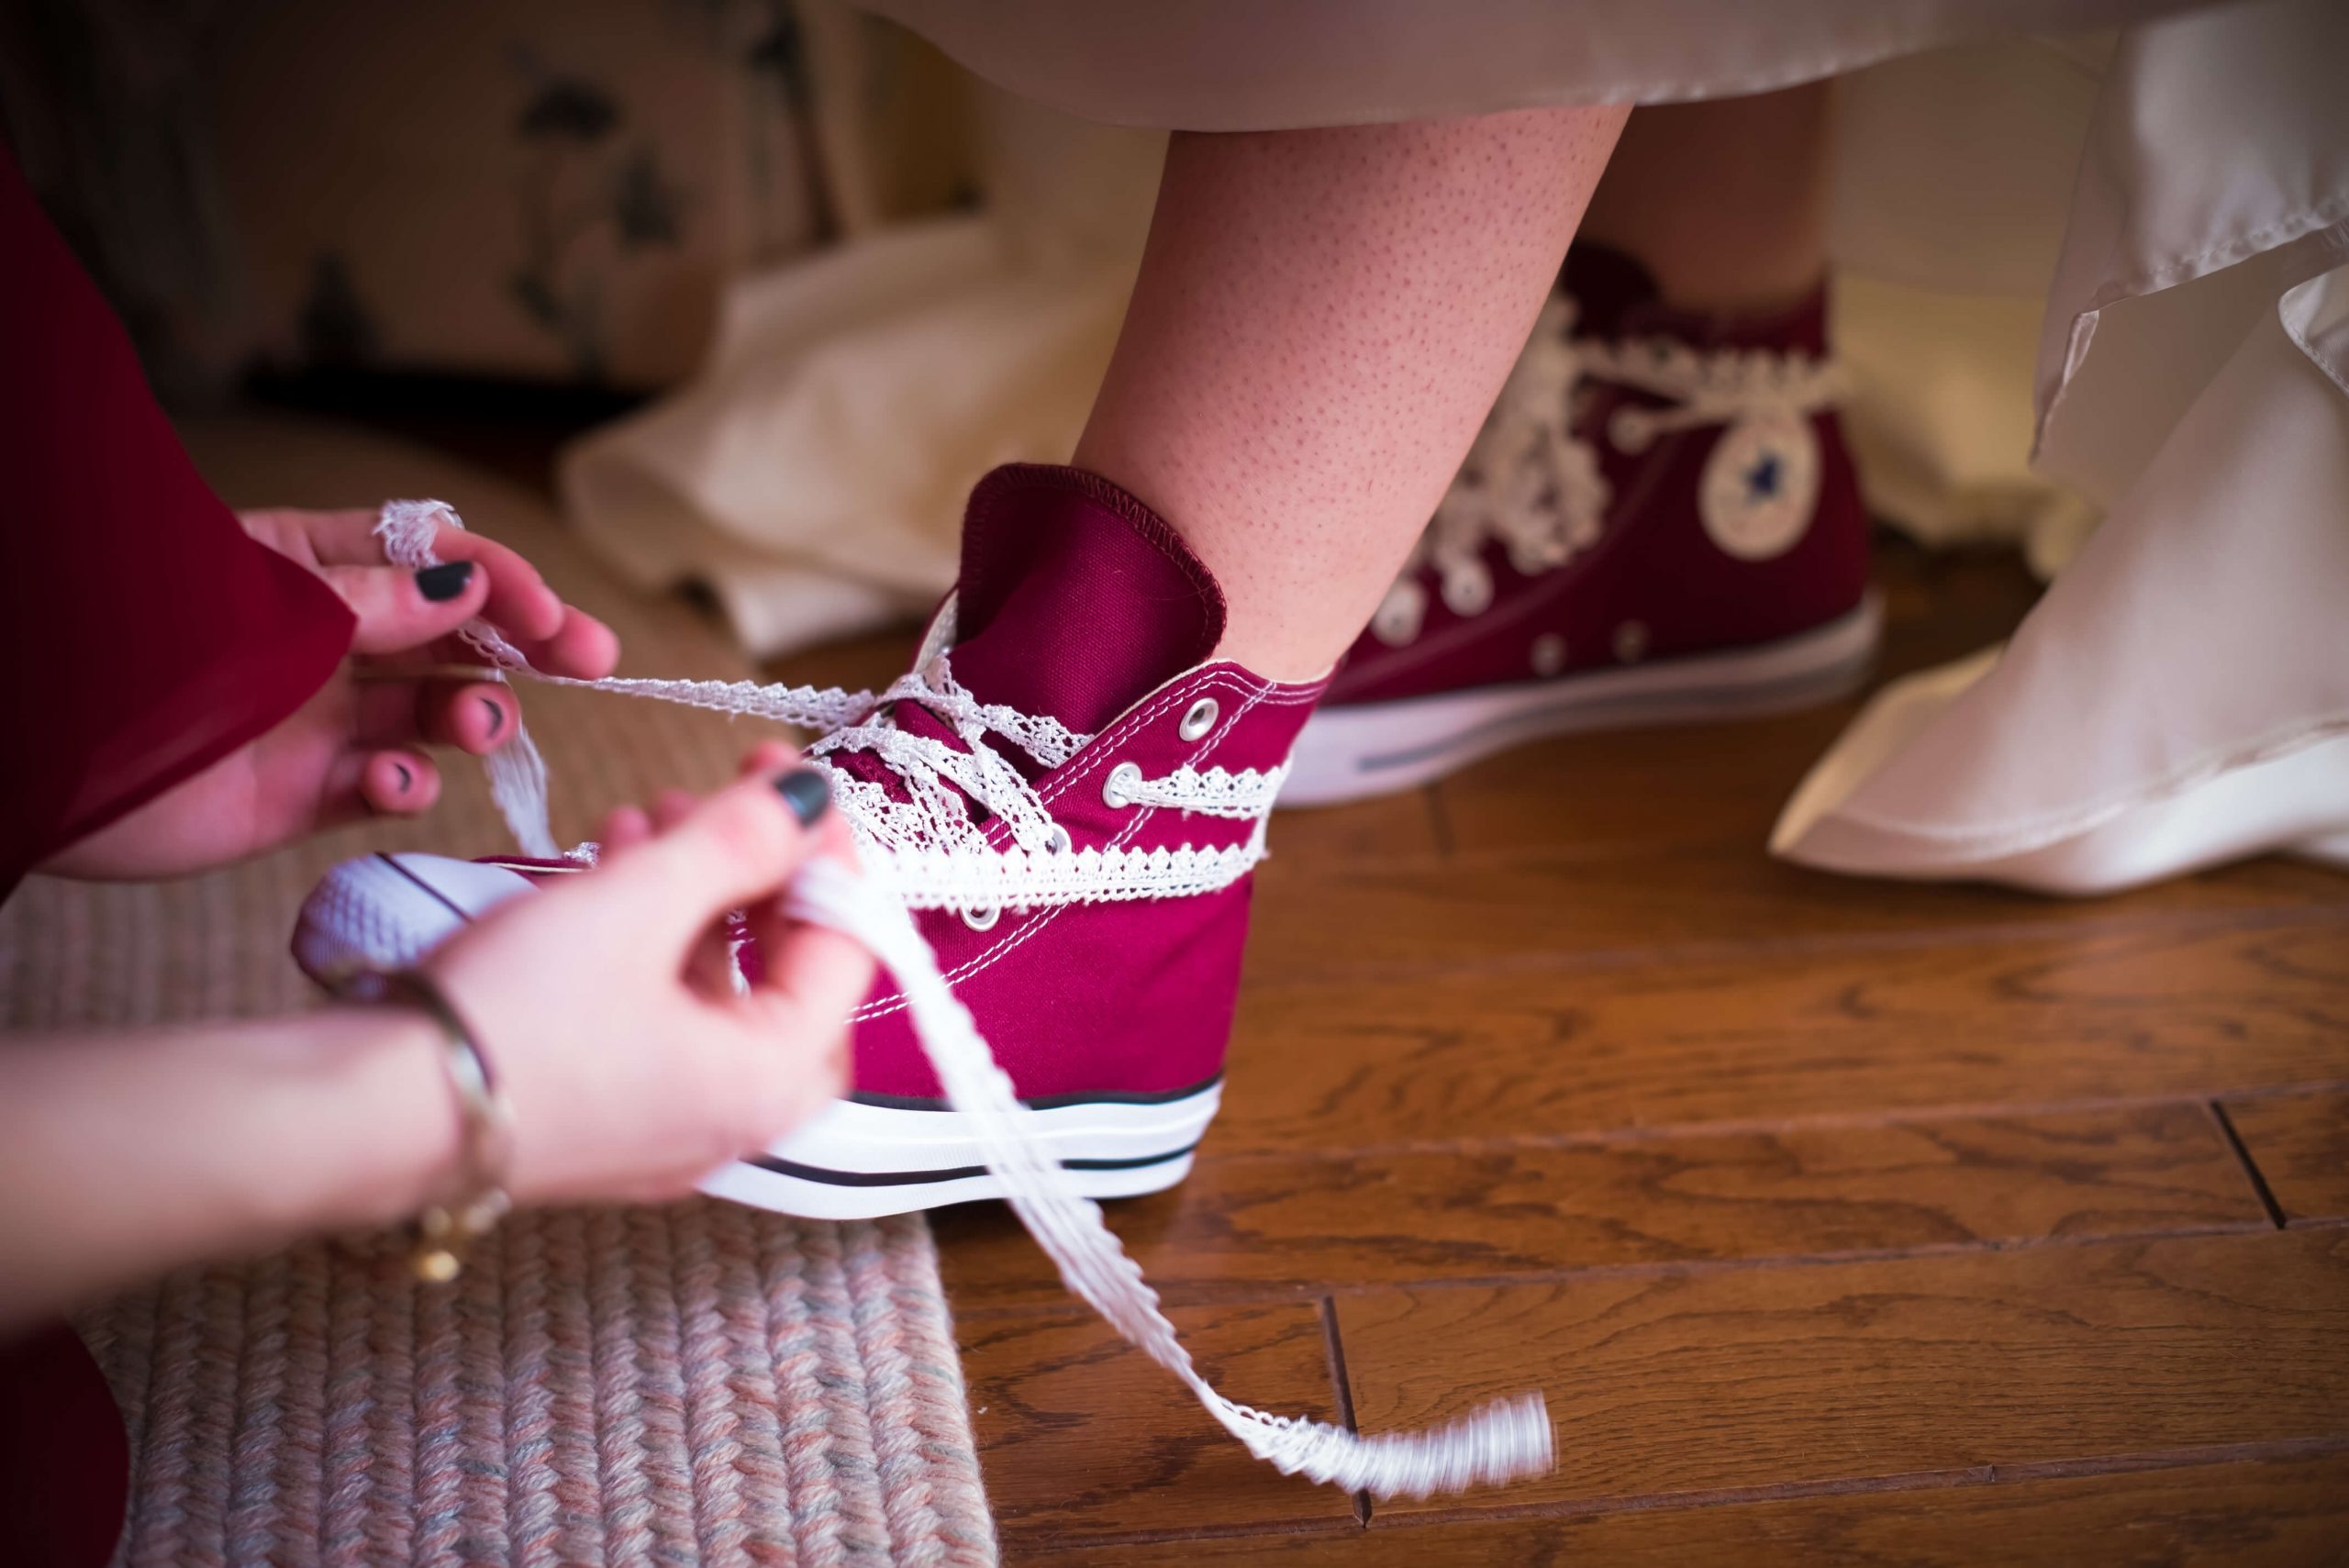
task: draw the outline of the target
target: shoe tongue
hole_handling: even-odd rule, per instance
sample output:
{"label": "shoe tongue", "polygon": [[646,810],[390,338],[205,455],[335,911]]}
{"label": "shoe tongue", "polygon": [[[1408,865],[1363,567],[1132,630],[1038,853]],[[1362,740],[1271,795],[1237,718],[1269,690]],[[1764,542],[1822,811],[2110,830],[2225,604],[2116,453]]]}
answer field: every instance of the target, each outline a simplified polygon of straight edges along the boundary
{"label": "shoe tongue", "polygon": [[1823,284],[1787,309],[1767,313],[1729,315],[1675,309],[1664,303],[1653,276],[1642,262],[1625,253],[1597,243],[1578,242],[1570,249],[1561,275],[1561,286],[1576,303],[1575,335],[1608,339],[1653,336],[1675,339],[1702,349],[1761,349],[1823,357],[1826,351],[1826,297]]}
{"label": "shoe tongue", "polygon": [[974,489],[966,513],[956,606],[957,639],[950,656],[955,679],[982,701],[1054,717],[1075,733],[1093,734],[1163,682],[1208,658],[1220,639],[1227,616],[1221,592],[1206,568],[1167,524],[1132,495],[1094,474],[1064,466],[1008,465],[990,473]]}

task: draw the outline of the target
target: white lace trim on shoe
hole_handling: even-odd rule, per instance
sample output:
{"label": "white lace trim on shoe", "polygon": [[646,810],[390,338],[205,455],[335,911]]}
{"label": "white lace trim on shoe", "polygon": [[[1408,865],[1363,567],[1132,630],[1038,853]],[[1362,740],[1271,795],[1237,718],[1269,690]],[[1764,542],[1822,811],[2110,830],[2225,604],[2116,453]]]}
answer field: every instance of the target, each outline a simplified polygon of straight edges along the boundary
{"label": "white lace trim on shoe", "polygon": [[1660,434],[1772,415],[1807,417],[1834,404],[1843,393],[1843,378],[1839,365],[1804,354],[1757,349],[1699,350],[1672,339],[1650,338],[1611,343],[1590,341],[1576,344],[1575,353],[1583,373],[1671,400],[1665,408],[1628,406],[1616,409],[1609,419],[1608,439],[1626,454],[1642,451]]}
{"label": "white lace trim on shoe", "polygon": [[[1000,735],[1047,768],[1060,766],[1094,738],[1071,732],[1053,719],[980,702],[956,681],[943,651],[878,695],[879,716],[826,735],[808,749],[809,760],[829,772],[836,803],[855,828],[862,849],[879,851],[868,860],[910,907],[981,910],[1202,895],[1233,884],[1264,856],[1264,828],[1286,766],[1266,772],[1179,769],[1163,778],[1115,778],[1117,805],[1160,806],[1255,823],[1241,844],[1217,848],[1070,850],[1070,840],[1030,782],[985,737]],[[963,748],[901,728],[887,716],[892,704],[913,701],[952,728]],[[843,771],[827,759],[844,753],[872,754],[894,773],[903,794]],[[1012,844],[998,849],[970,812],[972,801],[1002,824]]]}
{"label": "white lace trim on shoe", "polygon": [[[477,621],[460,635],[491,664],[484,678],[528,675],[535,679],[831,731],[809,747],[808,759],[829,773],[836,804],[856,834],[865,865],[912,907],[967,911],[1196,895],[1233,884],[1264,857],[1266,820],[1286,770],[1179,769],[1162,778],[1120,778],[1117,803],[1254,822],[1254,830],[1240,844],[1219,847],[1072,849],[1030,781],[985,739],[998,735],[1048,768],[1057,767],[1092,740],[1051,718],[982,702],[955,681],[944,652],[879,693],[755,683],[618,678],[589,680],[540,674],[496,631]],[[488,761],[493,793],[519,844],[532,856],[553,858],[544,764],[525,726]],[[395,501],[385,505],[378,528],[388,559],[414,569],[437,562],[429,544],[438,527],[463,527],[452,509],[437,501]],[[952,728],[963,748],[900,729],[889,714],[895,704],[916,702]],[[903,794],[846,772],[828,759],[854,751],[874,754],[895,774]],[[1005,825],[1012,843],[998,848],[971,815],[971,801]]]}
{"label": "white lace trim on shoe", "polygon": [[1661,434],[1769,416],[1807,417],[1842,396],[1844,378],[1834,362],[1765,350],[1699,350],[1672,339],[1650,338],[1614,342],[1569,338],[1574,308],[1565,296],[1553,294],[1464,466],[1371,621],[1372,633],[1389,646],[1404,646],[1419,637],[1428,603],[1419,574],[1432,567],[1443,602],[1456,616],[1473,617],[1489,606],[1495,590],[1483,550],[1486,539],[1500,540],[1513,568],[1526,577],[1558,569],[1597,542],[1610,493],[1593,450],[1570,431],[1574,384],[1583,377],[1614,382],[1669,400],[1668,407],[1623,406],[1611,413],[1607,432],[1609,442],[1625,453],[1642,452]]}
{"label": "white lace trim on shoe", "polygon": [[[789,912],[843,931],[866,946],[898,982],[922,1048],[952,1108],[964,1118],[1014,1211],[1056,1265],[1064,1282],[1129,1340],[1179,1379],[1226,1430],[1278,1470],[1380,1497],[1418,1497],[1545,1473],[1554,1465],[1553,1431],[1542,1396],[1533,1393],[1487,1404],[1438,1429],[1364,1436],[1332,1424],[1268,1414],[1223,1396],[1199,1373],[1140,1270],[1107,1227],[1098,1205],[1073,1191],[1065,1169],[1046,1155],[1031,1118],[911,919],[902,889],[819,858],[796,873],[785,895]],[[1128,875],[1134,853],[1014,850],[979,859],[957,838],[947,847],[892,854],[899,877],[931,855],[943,857],[939,873],[958,895],[974,865],[1041,866],[1038,879],[1063,876],[1088,900]],[[1069,755],[1086,740],[1052,723],[976,704],[941,662],[903,695],[945,716],[974,750],[985,750],[969,731],[998,733]],[[849,696],[742,683],[564,682],[750,713],[839,711]],[[1185,771],[1128,790],[1150,789],[1170,805],[1195,799],[1232,810],[1259,797],[1268,809],[1279,777]],[[395,562],[430,565],[433,528],[462,524],[446,506],[427,502],[387,505],[379,529]],[[493,784],[527,851],[540,856],[529,835],[547,843],[544,764],[518,787],[501,782],[493,756]],[[469,642],[503,668],[529,671],[517,650],[478,621],[465,630]],[[917,775],[938,760],[904,732],[874,724],[854,727],[896,739],[863,744],[892,747]],[[1139,855],[1162,882],[1197,873],[1182,859],[1208,853],[1187,849]],[[983,762],[956,765],[1023,814],[1034,795],[1023,801]],[[1262,852],[1263,817],[1244,848],[1212,852],[1251,862]],[[915,834],[930,821],[925,806],[915,817],[885,818]],[[1036,818],[1023,815],[1013,835],[1036,828]],[[880,698],[852,704],[861,714]],[[528,743],[518,732],[507,751]]]}
{"label": "white lace trim on shoe", "polygon": [[1265,773],[1249,769],[1234,774],[1219,767],[1198,772],[1186,766],[1161,779],[1139,779],[1119,784],[1118,794],[1120,803],[1164,806],[1190,813],[1241,820],[1262,817],[1268,814],[1289,769],[1286,764]]}

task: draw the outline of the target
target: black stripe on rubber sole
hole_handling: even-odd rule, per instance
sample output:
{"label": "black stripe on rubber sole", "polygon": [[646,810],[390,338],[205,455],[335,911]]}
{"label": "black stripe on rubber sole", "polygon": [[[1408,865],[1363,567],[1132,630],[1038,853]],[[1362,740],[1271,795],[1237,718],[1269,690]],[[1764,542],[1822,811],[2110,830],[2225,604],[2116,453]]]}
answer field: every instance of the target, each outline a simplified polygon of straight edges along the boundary
{"label": "black stripe on rubber sole", "polygon": [[[985,1165],[928,1171],[852,1173],[807,1165],[772,1156],[750,1156],[743,1162],[775,1173],[828,1185],[856,1187],[911,1186],[935,1184],[988,1174]],[[1198,1146],[1197,1142],[1163,1153],[1119,1159],[1071,1159],[1059,1162],[1065,1171],[1088,1172],[1136,1169],[1169,1162],[1193,1153]]]}

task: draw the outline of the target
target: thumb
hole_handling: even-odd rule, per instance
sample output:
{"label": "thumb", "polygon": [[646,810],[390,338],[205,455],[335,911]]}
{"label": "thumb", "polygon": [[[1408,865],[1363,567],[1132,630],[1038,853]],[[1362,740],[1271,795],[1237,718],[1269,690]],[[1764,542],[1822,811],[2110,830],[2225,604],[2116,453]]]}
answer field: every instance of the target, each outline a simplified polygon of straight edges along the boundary
{"label": "thumb", "polygon": [[414,572],[399,567],[328,567],[320,573],[358,617],[352,651],[364,654],[392,654],[420,648],[451,634],[481,613],[489,593],[487,575],[474,562],[456,561]]}
{"label": "thumb", "polygon": [[662,836],[633,850],[604,873],[610,895],[626,900],[680,955],[713,918],[774,895],[815,849],[818,837],[809,828],[829,806],[829,791],[819,772],[802,768],[781,775],[746,779],[713,795]]}

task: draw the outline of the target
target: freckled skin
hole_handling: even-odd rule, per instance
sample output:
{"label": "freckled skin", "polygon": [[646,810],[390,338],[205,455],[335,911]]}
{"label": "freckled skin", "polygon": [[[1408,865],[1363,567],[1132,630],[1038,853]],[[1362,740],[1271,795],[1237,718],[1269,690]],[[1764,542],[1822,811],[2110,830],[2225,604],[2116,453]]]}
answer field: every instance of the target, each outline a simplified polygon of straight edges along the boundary
{"label": "freckled skin", "polygon": [[1116,353],[1074,461],[1128,488],[1170,520],[1218,577],[1231,608],[1222,655],[1275,680],[1309,680],[1327,671],[1364,624],[1452,478],[1526,339],[1624,118],[1621,108],[1532,110],[1453,121],[1238,135],[1178,134],[1172,138],[1148,247]]}

